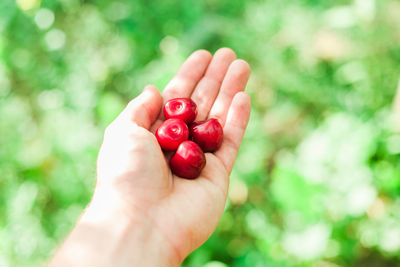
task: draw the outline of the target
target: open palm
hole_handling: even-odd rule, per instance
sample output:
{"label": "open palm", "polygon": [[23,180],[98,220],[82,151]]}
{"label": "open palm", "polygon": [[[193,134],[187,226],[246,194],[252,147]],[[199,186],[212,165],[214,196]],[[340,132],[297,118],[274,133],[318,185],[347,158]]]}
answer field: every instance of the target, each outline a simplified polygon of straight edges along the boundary
{"label": "open palm", "polygon": [[[224,209],[228,188],[230,174],[249,118],[250,108],[250,98],[243,92],[248,79],[250,70],[248,64],[242,60],[235,60],[236,56],[232,50],[223,47],[213,55],[203,50],[196,51],[188,58],[176,75],[166,87],[161,95],[154,86],[147,86],[141,95],[131,101],[127,107],[107,129],[98,160],[98,188],[111,188],[118,193],[120,199],[126,206],[129,213],[136,218],[138,213],[165,237],[180,262],[192,251],[206,241],[216,227]],[[190,97],[198,106],[197,121],[213,118],[217,118],[224,128],[224,140],[219,150],[214,153],[206,153],[206,165],[200,176],[194,180],[183,179],[172,174],[168,165],[169,155],[165,156],[153,134],[163,120],[160,110],[165,101],[179,97]]]}

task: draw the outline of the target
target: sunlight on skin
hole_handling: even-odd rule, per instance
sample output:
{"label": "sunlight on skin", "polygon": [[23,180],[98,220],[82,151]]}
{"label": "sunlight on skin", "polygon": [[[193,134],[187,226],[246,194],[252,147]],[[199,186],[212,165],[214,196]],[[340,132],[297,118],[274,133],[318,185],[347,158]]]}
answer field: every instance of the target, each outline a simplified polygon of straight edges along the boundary
{"label": "sunlight on skin", "polygon": [[[93,199],[74,231],[78,228],[80,223],[94,226],[99,221],[108,226],[106,233],[112,237],[102,241],[101,236],[96,236],[97,243],[105,242],[110,245],[112,250],[117,251],[127,240],[119,234],[130,232],[130,228],[147,230],[142,231],[153,238],[138,233],[131,235],[138,238],[138,244],[146,243],[141,250],[151,248],[160,254],[160,243],[166,258],[163,265],[179,265],[187,255],[207,240],[214,230],[224,210],[230,175],[250,114],[250,97],[242,92],[245,88],[250,72],[249,64],[242,60],[237,60],[233,51],[227,48],[222,48],[212,57],[209,52],[202,50],[197,51],[192,54],[164,90],[162,96],[154,86],[148,85],[139,96],[130,102],[128,106],[106,130],[103,143],[98,158],[98,181]],[[224,140],[222,146],[215,154],[206,153],[207,162],[200,177],[194,180],[183,179],[172,174],[163,153],[153,133],[163,119],[160,109],[165,101],[177,97],[190,97],[199,102],[199,119],[217,117],[224,126]],[[55,258],[52,266],[63,266],[63,257],[69,257],[63,249],[75,239],[79,238],[73,232]],[[129,258],[130,265],[135,262],[144,264],[147,258],[134,259],[116,251],[120,262],[124,263],[123,256]],[[131,253],[139,248],[134,245],[129,249],[123,250]],[[106,247],[99,246],[106,256]],[[116,220],[120,222],[119,227],[114,225]],[[134,237],[127,244],[134,244]],[[113,240],[113,236],[119,236],[117,241]]]}

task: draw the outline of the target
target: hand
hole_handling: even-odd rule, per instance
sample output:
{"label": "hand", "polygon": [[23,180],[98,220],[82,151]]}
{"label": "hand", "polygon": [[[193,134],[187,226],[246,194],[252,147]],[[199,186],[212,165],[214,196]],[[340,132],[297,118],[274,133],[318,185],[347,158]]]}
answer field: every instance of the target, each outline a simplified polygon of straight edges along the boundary
{"label": "hand", "polygon": [[[137,266],[132,262],[145,264],[146,259],[153,260],[152,265],[170,266],[180,264],[186,256],[207,240],[216,227],[224,210],[227,194],[230,174],[249,118],[250,108],[250,97],[242,92],[245,88],[250,72],[249,66],[244,60],[235,60],[234,51],[222,47],[213,57],[209,52],[202,50],[194,52],[182,66],[178,73],[164,89],[162,96],[154,86],[147,86],[139,96],[130,102],[126,108],[106,130],[103,143],[98,158],[98,181],[92,202],[78,224],[90,226],[97,225],[107,237],[122,266],[124,261],[127,265]],[[163,102],[175,97],[191,97],[198,106],[198,115],[196,120],[204,120],[208,118],[217,118],[224,127],[224,141],[219,150],[214,153],[206,153],[206,165],[200,177],[194,180],[183,179],[172,174],[168,165],[168,160],[161,150],[153,133],[163,121],[161,111]],[[106,250],[107,245],[101,245],[101,235],[93,234],[97,239],[96,251]],[[111,242],[117,234],[121,237],[115,243]],[[136,251],[142,251],[137,255],[142,259],[133,259]],[[124,247],[125,254],[119,251],[120,247]],[[154,263],[156,257],[160,262]],[[103,263],[110,259],[103,259]],[[141,244],[144,248],[138,249]]]}

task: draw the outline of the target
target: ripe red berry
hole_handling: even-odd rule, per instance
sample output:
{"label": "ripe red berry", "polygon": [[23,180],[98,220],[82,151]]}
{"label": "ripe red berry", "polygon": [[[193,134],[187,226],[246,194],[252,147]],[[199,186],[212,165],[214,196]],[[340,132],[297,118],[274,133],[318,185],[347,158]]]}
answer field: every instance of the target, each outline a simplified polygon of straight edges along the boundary
{"label": "ripe red berry", "polygon": [[206,159],[204,154],[200,147],[195,143],[191,141],[183,141],[179,146],[175,154],[171,158],[169,162],[170,163],[170,167],[173,173],[183,178],[192,179],[197,178],[200,174],[206,163]]}
{"label": "ripe red berry", "polygon": [[197,105],[189,98],[175,98],[166,102],[163,109],[163,112],[166,119],[174,118],[183,120],[184,122],[188,124],[192,123],[195,119],[197,115]]}
{"label": "ripe red berry", "polygon": [[164,121],[161,125],[157,130],[155,135],[162,149],[169,151],[173,151],[177,149],[180,144],[184,141],[188,139],[189,135],[189,131],[187,126],[183,120],[177,119],[169,119]]}
{"label": "ripe red berry", "polygon": [[191,139],[195,142],[201,147],[204,152],[213,152],[217,150],[220,146],[222,142],[223,138],[223,129],[221,125],[217,119],[210,119],[206,121],[193,123],[190,128]]}

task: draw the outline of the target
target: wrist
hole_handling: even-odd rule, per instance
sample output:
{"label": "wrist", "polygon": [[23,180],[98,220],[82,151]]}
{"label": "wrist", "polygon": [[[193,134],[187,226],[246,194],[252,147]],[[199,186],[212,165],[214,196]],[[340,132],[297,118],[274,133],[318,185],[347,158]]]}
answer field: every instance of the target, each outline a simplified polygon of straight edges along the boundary
{"label": "wrist", "polygon": [[133,207],[128,207],[115,195],[111,192],[103,192],[96,190],[93,199],[83,214],[71,235],[70,238],[76,239],[78,246],[71,246],[69,250],[75,250],[75,259],[76,261],[76,254],[84,258],[87,256],[88,260],[82,262],[88,262],[88,266],[94,266],[93,260],[98,264],[95,266],[177,266],[181,263],[179,258],[173,247],[163,234],[159,232],[147,215]]}
{"label": "wrist", "polygon": [[[113,242],[114,256],[120,260],[123,266],[127,265],[132,266],[179,266],[181,262],[169,240],[162,234],[154,224],[147,211],[138,208],[122,200],[119,194],[112,191],[104,191],[97,189],[91,202],[81,219],[80,223],[96,224],[105,231],[108,231]],[[108,239],[104,241],[110,243]]]}

